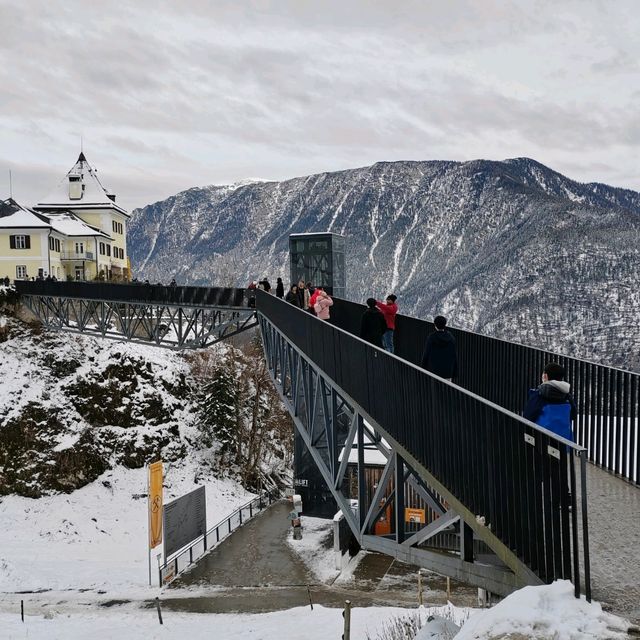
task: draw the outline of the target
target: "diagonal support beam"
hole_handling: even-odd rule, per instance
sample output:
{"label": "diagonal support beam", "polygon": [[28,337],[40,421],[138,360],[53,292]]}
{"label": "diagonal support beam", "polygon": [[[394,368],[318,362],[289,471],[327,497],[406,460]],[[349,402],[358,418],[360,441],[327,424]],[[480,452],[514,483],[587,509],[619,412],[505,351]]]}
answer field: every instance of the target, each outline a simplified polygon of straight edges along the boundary
{"label": "diagonal support beam", "polygon": [[395,458],[390,456],[384,468],[377,487],[374,494],[363,524],[361,530],[363,534],[370,528],[373,523],[373,517],[377,510],[389,483],[389,481],[395,469]]}
{"label": "diagonal support beam", "polygon": [[405,540],[402,544],[406,546],[416,546],[439,533],[461,519],[459,518],[461,517],[451,510],[444,515],[438,518]]}
{"label": "diagonal support beam", "polygon": [[358,425],[358,414],[354,412],[351,422],[349,430],[342,453],[342,458],[337,474],[333,483],[335,489],[339,488],[343,481],[349,461],[349,457],[357,431]]}

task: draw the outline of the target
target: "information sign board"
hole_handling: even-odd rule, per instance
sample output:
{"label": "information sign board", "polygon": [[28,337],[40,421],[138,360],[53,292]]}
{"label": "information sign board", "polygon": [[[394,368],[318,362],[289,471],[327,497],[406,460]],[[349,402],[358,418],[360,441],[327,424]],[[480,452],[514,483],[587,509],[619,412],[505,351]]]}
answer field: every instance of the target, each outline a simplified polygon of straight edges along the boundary
{"label": "information sign board", "polygon": [[164,505],[164,549],[165,559],[187,545],[195,539],[206,533],[206,504],[205,487],[202,486],[171,502]]}

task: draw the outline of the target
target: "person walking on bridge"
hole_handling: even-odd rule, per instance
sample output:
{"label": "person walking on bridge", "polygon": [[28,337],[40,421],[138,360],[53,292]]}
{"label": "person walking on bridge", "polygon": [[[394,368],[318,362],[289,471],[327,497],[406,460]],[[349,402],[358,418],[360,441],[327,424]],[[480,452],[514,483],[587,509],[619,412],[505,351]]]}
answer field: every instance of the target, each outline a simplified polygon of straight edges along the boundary
{"label": "person walking on bridge", "polygon": [[310,308],[310,299],[312,294],[313,288],[312,284],[310,281],[305,284],[303,280],[304,302],[302,306],[303,309],[311,313],[314,313],[312,308]]}
{"label": "person walking on bridge", "polygon": [[294,283],[290,288],[290,289],[285,298],[285,301],[297,307],[300,307],[300,304],[298,294],[298,288]]}
{"label": "person walking on bridge", "polygon": [[284,297],[284,287],[283,282],[281,277],[277,277],[276,292],[276,296],[281,299]]}
{"label": "person walking on bridge", "polygon": [[305,284],[304,279],[300,278],[297,285],[297,293],[299,300],[299,307],[305,310],[305,294],[306,296],[305,288]]}
{"label": "person walking on bridge", "polygon": [[390,353],[394,353],[394,342],[395,320],[398,311],[398,307],[396,303],[397,297],[393,294],[387,295],[386,302],[379,301],[375,302],[377,307],[383,315],[386,323],[386,330],[382,337],[382,344],[384,349]]}
{"label": "person walking on bridge", "polygon": [[329,308],[333,305],[333,301],[329,295],[325,291],[321,290],[315,301],[314,309],[319,319],[328,321],[330,318],[330,313]]}
{"label": "person walking on bridge", "polygon": [[323,288],[319,286],[318,285],[310,296],[309,301],[309,307],[314,313],[315,311],[315,305],[318,299],[318,296],[323,292]]}
{"label": "person walking on bridge", "polygon": [[565,376],[565,370],[563,366],[552,361],[544,367],[542,375],[542,384],[535,389],[530,389],[528,401],[523,413],[525,418],[555,433],[560,436],[573,441],[572,422],[577,418],[577,408],[574,400],[570,393],[570,384],[564,380]]}
{"label": "person walking on bridge", "polygon": [[375,346],[383,348],[383,337],[387,329],[387,323],[383,314],[377,307],[377,301],[373,298],[368,298],[366,302],[367,308],[363,314],[361,320],[360,337]]}
{"label": "person walking on bridge", "polygon": [[450,381],[458,375],[458,368],[456,342],[452,334],[446,328],[447,320],[444,316],[435,316],[434,323],[436,331],[429,336],[426,341],[421,363],[421,366],[428,371],[438,376]]}

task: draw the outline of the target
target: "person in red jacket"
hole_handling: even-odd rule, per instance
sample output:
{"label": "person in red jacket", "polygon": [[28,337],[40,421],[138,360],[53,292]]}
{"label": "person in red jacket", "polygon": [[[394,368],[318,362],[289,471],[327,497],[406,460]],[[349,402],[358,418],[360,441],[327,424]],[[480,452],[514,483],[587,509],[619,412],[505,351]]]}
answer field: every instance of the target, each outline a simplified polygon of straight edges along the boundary
{"label": "person in red jacket", "polygon": [[394,342],[395,320],[398,309],[396,302],[397,298],[394,294],[391,294],[386,297],[386,302],[376,301],[376,306],[382,313],[385,319],[387,328],[386,332],[383,334],[382,339],[383,348],[389,352],[394,354]]}
{"label": "person in red jacket", "polygon": [[315,312],[315,305],[317,301],[319,295],[323,292],[323,288],[321,287],[316,287],[314,291],[311,295],[309,301],[309,308]]}

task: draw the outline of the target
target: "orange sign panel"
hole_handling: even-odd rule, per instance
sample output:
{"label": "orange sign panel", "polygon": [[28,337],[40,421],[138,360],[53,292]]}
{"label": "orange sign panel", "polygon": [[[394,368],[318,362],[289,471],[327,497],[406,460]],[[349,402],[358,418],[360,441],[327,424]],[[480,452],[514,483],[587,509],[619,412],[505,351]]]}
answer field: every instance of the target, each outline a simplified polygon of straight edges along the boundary
{"label": "orange sign panel", "polygon": [[405,521],[411,523],[418,523],[425,524],[425,510],[416,508],[405,508]]}
{"label": "orange sign panel", "polygon": [[162,527],[163,519],[162,515],[163,507],[163,470],[162,461],[149,464],[149,539],[150,550],[162,543]]}

